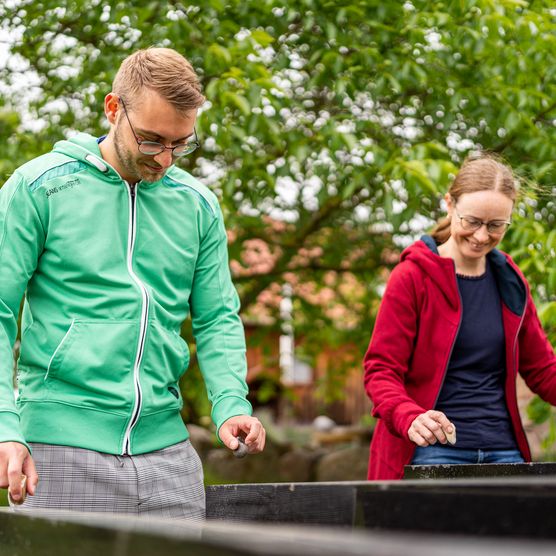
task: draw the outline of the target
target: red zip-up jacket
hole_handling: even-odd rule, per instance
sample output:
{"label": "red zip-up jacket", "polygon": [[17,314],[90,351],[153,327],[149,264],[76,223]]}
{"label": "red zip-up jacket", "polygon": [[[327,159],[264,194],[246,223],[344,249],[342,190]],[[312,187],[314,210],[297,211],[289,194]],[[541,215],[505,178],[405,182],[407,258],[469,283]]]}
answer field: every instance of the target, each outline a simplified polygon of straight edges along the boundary
{"label": "red zip-up jacket", "polygon": [[[364,359],[364,378],[366,390],[373,403],[373,415],[378,418],[371,443],[368,479],[375,480],[401,479],[405,466],[411,462],[416,445],[408,439],[408,430],[415,417],[434,407],[440,392],[461,321],[462,309],[453,259],[439,257],[434,240],[429,236],[425,236],[402,252],[400,263],[392,271],[378,314],[370,344]],[[518,410],[516,390],[516,376],[519,372],[531,390],[550,403],[556,406],[556,356],[540,324],[527,282],[518,267],[507,254],[495,249],[486,256],[491,261],[501,298],[506,362],[505,398],[518,447],[526,461],[531,461],[531,453]]]}

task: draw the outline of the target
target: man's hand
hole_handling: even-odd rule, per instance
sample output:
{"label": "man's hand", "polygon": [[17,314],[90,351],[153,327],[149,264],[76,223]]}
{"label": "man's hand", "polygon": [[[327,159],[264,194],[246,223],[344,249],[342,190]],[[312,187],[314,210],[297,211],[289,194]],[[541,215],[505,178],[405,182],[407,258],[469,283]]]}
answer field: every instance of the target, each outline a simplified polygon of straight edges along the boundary
{"label": "man's hand", "polygon": [[443,412],[434,410],[430,410],[416,417],[408,430],[408,436],[410,440],[419,446],[424,447],[435,444],[438,441],[445,445],[448,441],[446,434],[450,435],[455,432],[455,428]]}
{"label": "man's hand", "polygon": [[249,453],[251,454],[260,452],[264,449],[266,433],[264,428],[258,419],[254,417],[246,415],[238,415],[230,418],[223,423],[219,430],[219,436],[222,442],[231,450],[238,448],[239,443],[237,439],[238,436],[243,437]]}
{"label": "man's hand", "polygon": [[21,488],[22,480],[22,475],[27,475],[27,480],[26,487],[29,494],[34,496],[38,480],[38,476],[33,459],[25,445],[17,442],[0,442],[0,488],[8,488],[12,499],[16,502],[20,500],[22,495]]}

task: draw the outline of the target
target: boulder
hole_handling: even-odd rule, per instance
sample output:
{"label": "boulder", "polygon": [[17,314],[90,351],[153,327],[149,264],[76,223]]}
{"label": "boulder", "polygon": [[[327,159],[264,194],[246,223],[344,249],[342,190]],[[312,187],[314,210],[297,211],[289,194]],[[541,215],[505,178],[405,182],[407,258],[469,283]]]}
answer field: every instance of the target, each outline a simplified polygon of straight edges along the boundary
{"label": "boulder", "polygon": [[316,466],[319,458],[323,456],[323,451],[298,448],[284,454],[280,458],[279,464],[280,474],[280,480],[286,482],[309,482],[315,480],[316,470]]}
{"label": "boulder", "polygon": [[259,454],[252,454],[240,459],[236,458],[230,450],[224,447],[210,450],[204,461],[205,476],[206,482],[210,484],[225,483],[257,483],[276,482],[280,480],[279,465],[280,453],[273,444],[267,444],[264,451]]}
{"label": "boulder", "polygon": [[337,481],[353,481],[366,480],[369,454],[369,450],[368,446],[355,445],[338,449],[322,457],[317,463],[315,480],[320,482]]}

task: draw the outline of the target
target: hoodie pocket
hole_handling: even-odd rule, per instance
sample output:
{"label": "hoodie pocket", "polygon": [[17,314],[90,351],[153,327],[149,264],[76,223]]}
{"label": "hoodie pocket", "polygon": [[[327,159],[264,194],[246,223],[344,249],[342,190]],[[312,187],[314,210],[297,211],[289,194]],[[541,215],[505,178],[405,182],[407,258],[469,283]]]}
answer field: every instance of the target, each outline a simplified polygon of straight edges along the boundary
{"label": "hoodie pocket", "polygon": [[45,381],[54,397],[59,397],[68,403],[93,407],[113,411],[118,409],[126,410],[133,400],[133,372],[139,329],[139,321],[121,320],[102,320],[74,320],[52,355],[45,377]]}
{"label": "hoodie pocket", "polygon": [[144,411],[148,413],[170,409],[181,408],[183,404],[179,387],[179,380],[187,369],[190,357],[187,343],[181,338],[179,334],[164,327],[157,321],[150,321],[142,373],[144,380],[142,380]]}

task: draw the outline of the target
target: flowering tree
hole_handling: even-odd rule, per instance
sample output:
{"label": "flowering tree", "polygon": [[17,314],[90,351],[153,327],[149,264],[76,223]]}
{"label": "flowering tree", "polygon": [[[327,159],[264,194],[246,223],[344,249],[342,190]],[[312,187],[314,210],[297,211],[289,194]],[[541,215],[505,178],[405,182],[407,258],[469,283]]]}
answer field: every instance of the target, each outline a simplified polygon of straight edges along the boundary
{"label": "flowering tree", "polygon": [[340,345],[348,339],[364,351],[387,271],[396,262],[400,249],[429,227],[441,213],[440,200],[454,171],[470,151],[481,147],[502,154],[529,185],[502,247],[514,254],[529,278],[551,341],[556,341],[556,207],[556,70],[552,53],[556,51],[556,12],[552,2],[516,0],[409,1],[225,0],[190,1],[11,0],[3,3],[0,14],[10,50],[2,75],[4,99],[0,111],[0,132],[3,147],[0,171],[4,176],[25,159],[49,150],[53,141],[75,129],[101,134],[106,129],[100,106],[120,61],[134,49],[153,45],[170,46],[184,53],[198,70],[208,99],[199,116],[198,128],[203,147],[182,164],[214,190],[222,201],[230,234],[230,255],[245,314],[276,316],[280,285],[287,280],[294,286],[296,328],[316,351],[323,342]]}

